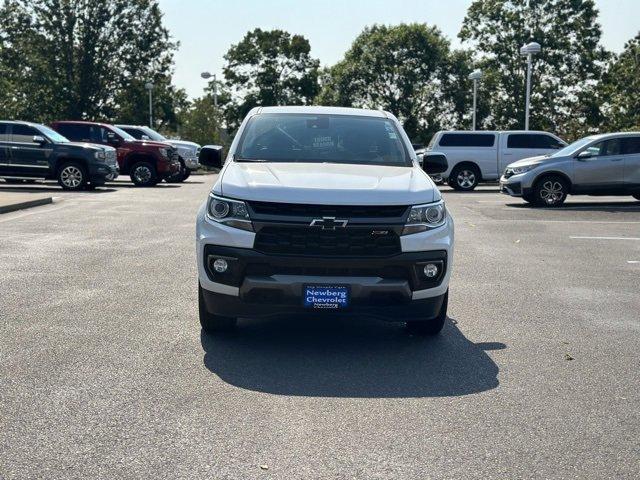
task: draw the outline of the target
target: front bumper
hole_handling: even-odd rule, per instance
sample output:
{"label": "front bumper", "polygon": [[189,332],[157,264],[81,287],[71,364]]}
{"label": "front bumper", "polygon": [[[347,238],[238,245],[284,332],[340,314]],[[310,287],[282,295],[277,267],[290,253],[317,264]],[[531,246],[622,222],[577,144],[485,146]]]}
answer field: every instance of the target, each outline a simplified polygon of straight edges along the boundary
{"label": "front bumper", "polygon": [[[354,313],[397,321],[428,319],[437,315],[448,287],[452,264],[454,233],[453,220],[449,217],[446,225],[438,229],[400,237],[402,253],[383,257],[343,257],[264,254],[254,250],[255,233],[208,221],[205,214],[205,202],[199,211],[196,230],[198,275],[210,313],[232,316],[265,316],[292,313],[317,313],[302,306],[302,290],[305,285],[345,285],[349,287],[352,301],[349,307],[334,313]],[[425,263],[441,262],[440,275],[431,283],[421,274]],[[221,257],[228,261],[229,269],[226,274],[216,274],[211,267],[211,261]]]}
{"label": "front bumper", "polygon": [[198,159],[196,156],[191,157],[187,156],[183,156],[181,157],[183,160],[186,168],[190,170],[197,170],[200,166]]}
{"label": "front bumper", "polygon": [[107,181],[111,181],[118,177],[119,172],[119,168],[117,165],[103,164],[94,164],[89,170],[89,182],[95,185],[98,184],[102,184]]}

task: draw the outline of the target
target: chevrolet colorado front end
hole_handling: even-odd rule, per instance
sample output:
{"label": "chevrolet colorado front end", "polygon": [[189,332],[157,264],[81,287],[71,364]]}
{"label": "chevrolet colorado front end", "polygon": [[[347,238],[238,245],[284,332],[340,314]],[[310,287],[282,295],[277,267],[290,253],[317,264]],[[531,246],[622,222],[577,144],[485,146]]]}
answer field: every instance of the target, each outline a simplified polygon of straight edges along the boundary
{"label": "chevrolet colorado front end", "polygon": [[207,333],[234,328],[238,317],[267,317],[275,315],[312,313],[368,316],[404,322],[413,333],[436,334],[442,329],[446,317],[455,228],[439,192],[427,174],[446,170],[446,157],[438,154],[424,157],[424,170],[420,167],[408,137],[395,117],[383,111],[320,107],[269,107],[253,109],[242,124],[232,144],[218,179],[199,211],[196,228],[200,322]]}

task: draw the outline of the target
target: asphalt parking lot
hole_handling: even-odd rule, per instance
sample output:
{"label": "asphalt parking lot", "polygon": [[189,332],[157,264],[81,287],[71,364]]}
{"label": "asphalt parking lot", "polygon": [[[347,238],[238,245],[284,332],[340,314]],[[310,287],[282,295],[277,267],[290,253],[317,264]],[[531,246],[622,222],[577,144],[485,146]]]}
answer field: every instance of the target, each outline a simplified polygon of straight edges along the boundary
{"label": "asphalt parking lot", "polygon": [[570,197],[563,208],[551,211],[530,208],[521,201],[500,195],[495,186],[481,187],[477,192],[461,194],[441,188],[456,223],[456,247],[447,325],[439,338],[408,337],[401,326],[355,319],[321,322],[298,318],[264,322],[243,320],[237,333],[213,339],[201,335],[197,314],[197,281],[194,247],[194,217],[215,176],[192,177],[184,184],[141,189],[119,181],[95,192],[64,193],[52,183],[23,187],[26,191],[55,190],[55,204],[0,216],[0,478],[213,478],[217,479],[560,478],[638,478],[640,474],[640,203],[629,197]]}

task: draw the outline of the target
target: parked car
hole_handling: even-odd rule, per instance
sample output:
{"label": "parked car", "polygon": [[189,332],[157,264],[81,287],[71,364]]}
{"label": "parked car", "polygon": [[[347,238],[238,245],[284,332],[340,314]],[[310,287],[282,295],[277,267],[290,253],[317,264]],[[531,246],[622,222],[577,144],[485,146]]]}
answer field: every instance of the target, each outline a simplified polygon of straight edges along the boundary
{"label": "parked car", "polygon": [[441,177],[453,188],[460,191],[471,191],[482,181],[497,181],[506,165],[520,159],[554,152],[566,146],[566,142],[554,135],[546,132],[534,131],[442,131],[435,134],[426,151],[443,153],[447,157],[449,168]]}
{"label": "parked car", "polygon": [[112,125],[100,123],[77,121],[58,121],[51,124],[52,128],[71,140],[89,142],[111,146],[117,149],[117,158],[121,173],[129,175],[134,184],[138,186],[153,186],[162,180],[179,172],[180,166],[177,151],[172,145],[163,142],[139,141],[124,131]]}
{"label": "parked car", "polygon": [[190,176],[191,172],[197,170],[200,166],[198,160],[201,146],[194,142],[172,139],[168,139],[159,133],[149,127],[144,126],[124,125],[117,125],[117,127],[125,131],[138,140],[150,140],[172,144],[177,149],[181,167],[178,173],[170,177],[165,178],[165,182],[176,183],[182,182]]}
{"label": "parked car", "polygon": [[501,192],[513,196],[521,197],[528,202],[541,206],[554,207],[562,205],[568,194],[577,195],[630,195],[640,201],[640,132],[630,132],[589,136],[575,142],[551,155],[520,160],[507,166],[500,181]]}
{"label": "parked car", "polygon": [[0,121],[0,177],[8,183],[17,183],[39,179],[56,179],[62,188],[68,190],[78,190],[86,187],[93,188],[118,177],[118,166],[116,160],[116,151],[112,147],[85,143],[74,143],[50,128],[36,123],[13,121]]}
{"label": "parked car", "polygon": [[[332,107],[261,107],[251,110],[239,128],[218,179],[198,213],[196,231],[200,320],[205,333],[233,328],[237,317],[264,317],[280,314],[313,312],[371,316],[407,324],[410,331],[419,334],[438,334],[446,319],[455,227],[440,194],[427,174],[447,169],[445,155],[432,154],[425,157],[425,172],[419,166],[409,139],[396,118],[388,112]],[[210,166],[222,168],[222,156],[211,157]]]}

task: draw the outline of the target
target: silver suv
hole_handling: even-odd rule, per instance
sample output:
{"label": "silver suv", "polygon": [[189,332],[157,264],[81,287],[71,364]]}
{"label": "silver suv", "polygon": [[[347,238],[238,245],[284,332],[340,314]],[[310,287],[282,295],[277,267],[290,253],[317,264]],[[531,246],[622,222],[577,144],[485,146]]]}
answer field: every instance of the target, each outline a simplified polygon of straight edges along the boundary
{"label": "silver suv", "polygon": [[529,158],[518,161],[507,166],[500,180],[500,189],[502,193],[518,197],[539,206],[556,207],[564,202],[568,194],[577,195],[630,195],[640,201],[640,132],[627,132],[596,135],[583,138],[550,155]]}

